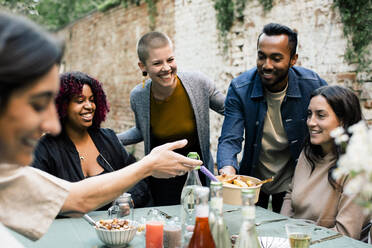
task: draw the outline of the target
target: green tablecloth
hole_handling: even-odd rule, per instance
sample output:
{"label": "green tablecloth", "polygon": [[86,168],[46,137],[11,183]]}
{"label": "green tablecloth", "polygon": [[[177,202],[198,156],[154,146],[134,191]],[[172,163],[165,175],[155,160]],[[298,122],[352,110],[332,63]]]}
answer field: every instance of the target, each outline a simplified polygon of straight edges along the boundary
{"label": "green tablecloth", "polygon": [[[98,238],[93,228],[86,221],[81,218],[69,218],[67,219],[59,219],[55,220],[46,234],[38,241],[34,242],[29,240],[18,234],[13,232],[14,235],[25,247],[50,248],[100,248],[106,247]],[[372,247],[369,245],[347,237],[342,237],[336,239],[327,241],[310,246],[315,248],[328,247],[347,248]],[[294,220],[292,220],[264,224],[257,227],[258,235],[261,236],[286,237],[285,228],[285,224]],[[226,212],[224,215],[230,234],[238,234],[242,220],[241,211]],[[272,219],[283,218],[283,216],[256,206],[256,222]],[[316,240],[336,233],[334,231],[320,227],[316,227],[312,239]],[[157,207],[172,216],[179,216],[180,206]],[[135,237],[128,247],[145,247],[144,242],[144,234]],[[150,208],[141,208],[134,211],[134,219],[139,220],[148,213]],[[96,211],[88,214],[94,219],[97,220],[108,218],[106,212]],[[224,210],[238,209],[238,206],[225,205]]]}

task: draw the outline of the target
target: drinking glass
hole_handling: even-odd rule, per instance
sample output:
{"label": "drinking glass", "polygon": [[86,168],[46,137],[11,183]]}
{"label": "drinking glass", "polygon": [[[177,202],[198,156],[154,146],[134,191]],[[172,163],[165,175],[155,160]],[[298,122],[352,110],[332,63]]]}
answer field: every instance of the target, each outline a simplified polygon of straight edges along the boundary
{"label": "drinking glass", "polygon": [[286,230],[290,245],[291,248],[309,248],[311,239],[311,236],[314,228],[312,225],[305,223],[288,223],[290,224],[286,224]]}
{"label": "drinking glass", "polygon": [[163,248],[164,219],[160,214],[158,210],[154,209],[151,209],[147,215],[146,220],[146,232],[145,236],[146,244],[146,248]]}

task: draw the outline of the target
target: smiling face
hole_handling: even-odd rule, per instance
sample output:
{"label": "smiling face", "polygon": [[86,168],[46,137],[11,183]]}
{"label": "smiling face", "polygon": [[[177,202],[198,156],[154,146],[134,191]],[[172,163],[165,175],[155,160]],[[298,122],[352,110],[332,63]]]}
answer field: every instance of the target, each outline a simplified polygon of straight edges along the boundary
{"label": "smiling face", "polygon": [[10,96],[9,101],[0,116],[0,162],[13,163],[23,165],[31,164],[33,151],[40,137],[46,132],[57,135],[60,131],[60,126],[54,100],[59,88],[58,67],[54,65],[51,70],[44,76],[27,88],[20,89],[16,91]]}
{"label": "smiling face", "polygon": [[264,33],[260,36],[258,44],[257,59],[257,67],[260,78],[263,85],[265,87],[272,92],[277,92],[282,90],[286,87],[289,68],[295,64],[297,60],[297,54],[291,57],[290,54],[290,50],[288,44],[288,36],[283,34],[281,35],[275,35],[269,36]]}
{"label": "smiling face", "polygon": [[172,47],[170,45],[166,45],[158,48],[148,48],[148,57],[145,63],[139,62],[139,66],[142,71],[146,71],[149,75],[153,82],[163,87],[174,87],[176,84],[176,80],[177,66],[174,55]]}
{"label": "smiling face", "polygon": [[310,136],[310,140],[311,144],[316,145],[320,145],[322,149],[324,154],[329,153],[332,149],[334,145],[333,139],[330,134],[332,130],[340,126],[341,124],[337,117],[335,113],[324,97],[320,95],[312,97],[308,108],[308,112],[307,125],[309,130]]}
{"label": "smiling face", "polygon": [[86,129],[91,126],[92,126],[93,122],[94,115],[96,108],[94,96],[90,86],[88,84],[84,84],[80,95],[73,96],[68,105],[67,110],[66,124],[65,124],[67,128],[80,129]]}

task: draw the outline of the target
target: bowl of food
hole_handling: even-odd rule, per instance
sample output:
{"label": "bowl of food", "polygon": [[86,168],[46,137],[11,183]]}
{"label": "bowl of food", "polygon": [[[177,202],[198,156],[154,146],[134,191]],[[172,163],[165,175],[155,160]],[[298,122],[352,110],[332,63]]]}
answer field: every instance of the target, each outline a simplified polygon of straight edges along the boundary
{"label": "bowl of food", "polygon": [[255,203],[257,203],[259,196],[261,185],[261,180],[257,178],[243,175],[219,175],[221,176],[216,176],[218,180],[220,180],[223,184],[223,201],[225,204],[236,205],[242,205],[241,194],[241,189],[244,188],[251,188],[255,189]]}
{"label": "bowl of food", "polygon": [[132,241],[137,231],[138,226],[139,226],[138,222],[129,220],[119,219],[113,218],[115,219],[104,220],[100,220],[95,228],[95,230],[99,238],[106,246],[115,248],[120,247],[124,247]]}

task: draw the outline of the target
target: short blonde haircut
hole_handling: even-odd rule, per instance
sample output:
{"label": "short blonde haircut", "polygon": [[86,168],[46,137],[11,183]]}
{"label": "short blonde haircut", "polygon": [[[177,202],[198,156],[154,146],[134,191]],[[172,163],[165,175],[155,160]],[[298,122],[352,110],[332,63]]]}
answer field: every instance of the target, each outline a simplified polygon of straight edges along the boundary
{"label": "short blonde haircut", "polygon": [[165,34],[160,32],[154,31],[147,33],[141,37],[137,44],[137,54],[140,61],[141,61],[144,65],[149,56],[149,49],[158,48],[165,47],[163,46],[169,45],[172,49],[173,45],[172,42],[169,37]]}

